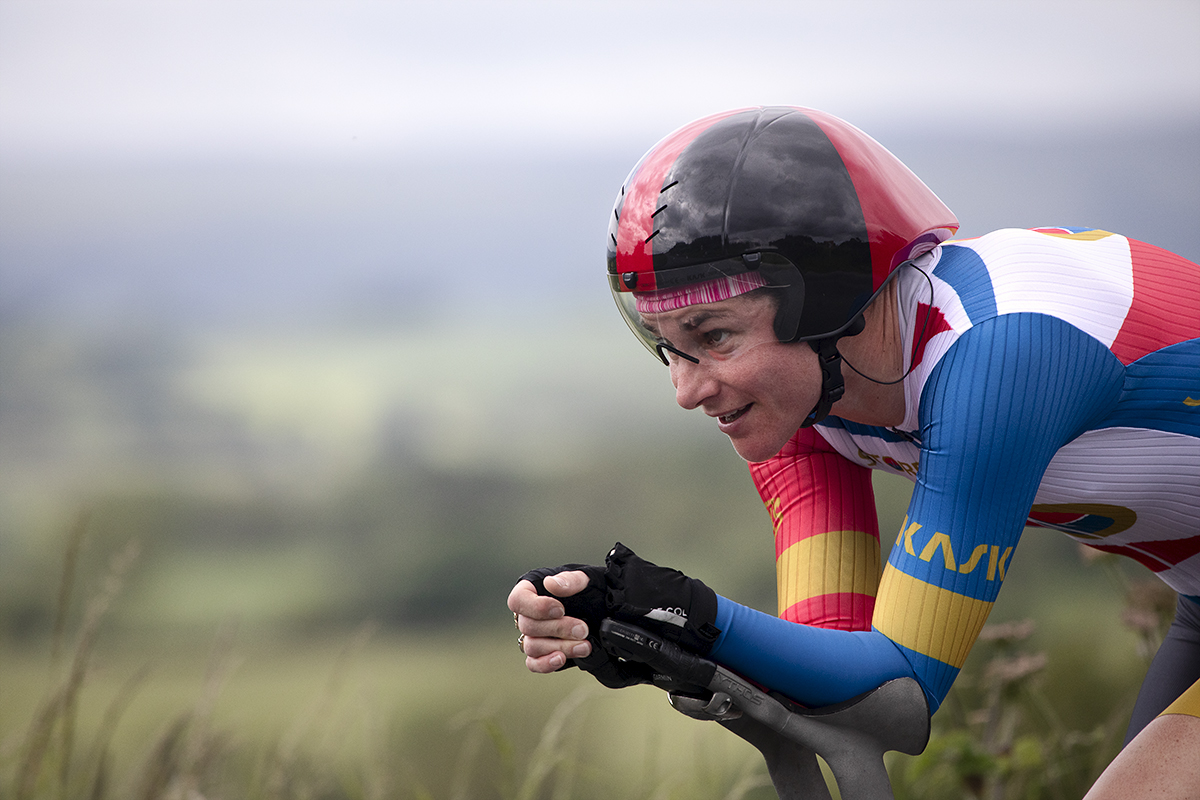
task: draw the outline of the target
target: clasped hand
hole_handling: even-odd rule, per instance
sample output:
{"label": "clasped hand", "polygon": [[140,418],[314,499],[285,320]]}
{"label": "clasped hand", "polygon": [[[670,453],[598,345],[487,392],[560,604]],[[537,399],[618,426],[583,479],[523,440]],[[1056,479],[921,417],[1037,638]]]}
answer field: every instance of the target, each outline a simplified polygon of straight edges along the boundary
{"label": "clasped hand", "polygon": [[650,682],[654,675],[647,665],[630,662],[605,652],[597,637],[599,624],[606,618],[635,623],[695,654],[706,655],[720,632],[714,624],[717,610],[717,595],[700,581],[642,559],[619,542],[608,552],[604,567],[573,564],[551,569],[537,569],[525,574],[510,593],[508,603],[521,633],[527,668],[536,673],[550,673],[568,666],[579,666],[605,685],[614,688]]}
{"label": "clasped hand", "polygon": [[555,598],[570,597],[576,595],[588,586],[589,578],[583,571],[571,570],[544,578],[544,586],[553,596],[539,596],[531,580],[521,579],[509,594],[507,604],[515,616],[518,629],[523,635],[526,668],[535,673],[549,673],[561,669],[569,658],[584,658],[592,653],[592,645],[587,640],[590,632],[586,621],[566,615],[564,604]]}

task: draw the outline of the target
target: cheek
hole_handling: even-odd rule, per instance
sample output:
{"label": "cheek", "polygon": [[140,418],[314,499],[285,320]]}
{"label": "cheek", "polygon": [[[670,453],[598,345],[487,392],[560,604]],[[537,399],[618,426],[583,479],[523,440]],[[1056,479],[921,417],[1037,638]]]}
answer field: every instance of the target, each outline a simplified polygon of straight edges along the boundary
{"label": "cheek", "polygon": [[789,405],[804,406],[803,415],[807,414],[820,395],[821,373],[816,355],[805,343],[789,345],[779,344],[764,367],[765,379],[764,385],[782,403]]}

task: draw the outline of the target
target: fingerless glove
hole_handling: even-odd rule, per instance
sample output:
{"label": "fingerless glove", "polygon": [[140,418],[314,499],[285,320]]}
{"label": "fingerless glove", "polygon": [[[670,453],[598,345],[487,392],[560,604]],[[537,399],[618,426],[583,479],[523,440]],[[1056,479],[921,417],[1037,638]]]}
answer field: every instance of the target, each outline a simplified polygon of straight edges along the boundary
{"label": "fingerless glove", "polygon": [[[583,620],[588,625],[588,640],[591,645],[591,653],[585,658],[568,658],[562,669],[577,667],[592,675],[603,685],[610,688],[623,688],[652,681],[653,672],[649,665],[623,660],[607,652],[599,640],[600,623],[607,616],[605,568],[579,564],[569,564],[558,567],[534,569],[524,575],[522,579],[531,581],[539,595],[555,597],[564,605],[565,615]],[[590,578],[587,587],[579,593],[566,597],[557,597],[544,588],[544,578],[574,569],[584,572]]]}
{"label": "fingerless glove", "polygon": [[613,618],[637,624],[693,653],[703,656],[708,654],[721,631],[715,625],[717,613],[717,594],[701,581],[687,576],[677,570],[658,566],[638,556],[619,541],[607,555],[605,577],[607,586],[606,613]]}

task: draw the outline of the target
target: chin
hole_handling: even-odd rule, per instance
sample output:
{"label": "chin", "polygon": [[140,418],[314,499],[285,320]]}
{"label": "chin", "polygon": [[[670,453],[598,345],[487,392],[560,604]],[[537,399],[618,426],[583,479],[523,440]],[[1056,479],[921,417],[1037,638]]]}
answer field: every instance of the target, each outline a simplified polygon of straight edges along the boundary
{"label": "chin", "polygon": [[778,454],[787,442],[786,437],[783,442],[775,443],[756,441],[743,441],[731,440],[732,445],[739,456],[744,460],[750,463],[755,463],[768,460]]}

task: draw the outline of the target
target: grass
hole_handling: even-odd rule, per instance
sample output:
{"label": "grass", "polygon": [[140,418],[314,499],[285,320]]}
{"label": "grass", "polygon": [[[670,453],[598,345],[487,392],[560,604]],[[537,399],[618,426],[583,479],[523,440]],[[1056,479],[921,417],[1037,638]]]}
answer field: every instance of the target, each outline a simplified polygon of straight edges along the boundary
{"label": "grass", "polygon": [[[768,798],[774,795],[757,752],[715,725],[691,721],[669,710],[661,693],[649,687],[605,691],[579,671],[538,677],[525,672],[506,611],[484,627],[398,631],[371,626],[297,634],[258,624],[151,628],[109,628],[108,612],[138,560],[136,545],[116,549],[96,586],[82,599],[76,575],[86,523],[82,519],[69,536],[52,624],[40,639],[0,642],[0,800],[218,800],[371,800],[381,798],[534,800],[538,798]],[[1169,610],[1161,593],[1110,568],[1111,577],[1126,588],[1128,629],[1116,637],[1109,621],[1121,611],[1111,591],[1107,607],[1077,585],[1056,599],[1044,629],[1011,621],[989,626],[934,723],[934,736],[924,755],[889,760],[898,799],[1079,797],[1117,749],[1142,666],[1137,645],[1151,653]],[[1033,570],[1023,578],[1012,570],[1014,603],[998,607],[997,620],[1022,610],[1023,581],[1043,581]]]}
{"label": "grass", "polygon": [[132,798],[263,798],[509,798],[642,796],[695,796],[699,785],[728,786],[739,797],[763,782],[754,752],[712,726],[699,726],[669,711],[660,693],[646,686],[620,693],[603,690],[578,671],[548,678],[527,674],[506,619],[488,629],[397,633],[363,625],[357,630],[298,636],[229,623],[218,629],[106,630],[106,614],[138,557],[135,545],[117,551],[96,591],[71,615],[81,531],[67,548],[54,627],[40,640],[4,643],[0,653],[0,797],[14,800]]}
{"label": "grass", "polygon": [[[45,648],[5,649],[0,666],[0,694],[5,698],[0,730],[0,798],[165,796],[170,783],[203,782],[205,797],[502,797],[539,797],[547,785],[560,797],[642,796],[644,786],[657,786],[669,797],[701,780],[738,782],[756,769],[755,753],[714,727],[698,725],[670,711],[660,693],[646,686],[620,693],[604,690],[578,671],[549,678],[527,675],[509,635],[396,635],[362,630],[355,636],[292,640],[220,636],[210,648],[199,641],[113,642],[91,655],[91,668],[47,676]],[[108,783],[110,793],[94,794],[99,783]]]}

